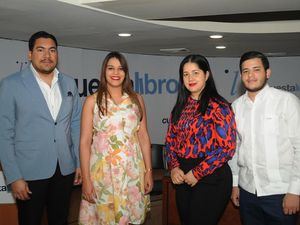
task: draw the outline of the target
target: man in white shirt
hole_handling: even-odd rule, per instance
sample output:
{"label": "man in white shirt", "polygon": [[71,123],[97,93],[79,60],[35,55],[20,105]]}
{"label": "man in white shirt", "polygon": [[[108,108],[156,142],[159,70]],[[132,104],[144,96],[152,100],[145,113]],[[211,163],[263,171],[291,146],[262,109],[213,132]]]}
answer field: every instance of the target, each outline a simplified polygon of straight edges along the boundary
{"label": "man in white shirt", "polygon": [[233,102],[232,106],[235,114],[238,136],[236,153],[230,164],[233,174],[233,186],[231,199],[235,205],[240,207],[241,220],[244,225],[295,225],[297,222],[299,207],[300,183],[300,103],[298,98],[294,95],[290,93],[270,87],[267,82],[271,74],[267,57],[259,52],[251,51],[243,54],[240,60],[241,81],[246,89],[246,93]]}
{"label": "man in white shirt", "polygon": [[58,62],[57,41],[54,36],[44,31],[40,31],[32,35],[29,41],[29,48],[28,57],[32,64],[25,69],[1,80],[0,89],[0,158],[7,185],[9,185],[16,200],[18,212],[19,225],[40,225],[45,206],[47,210],[48,225],[66,225],[67,221],[70,197],[73,184],[81,183],[79,159],[79,144],[81,103],[74,79],[59,72],[56,67]]}

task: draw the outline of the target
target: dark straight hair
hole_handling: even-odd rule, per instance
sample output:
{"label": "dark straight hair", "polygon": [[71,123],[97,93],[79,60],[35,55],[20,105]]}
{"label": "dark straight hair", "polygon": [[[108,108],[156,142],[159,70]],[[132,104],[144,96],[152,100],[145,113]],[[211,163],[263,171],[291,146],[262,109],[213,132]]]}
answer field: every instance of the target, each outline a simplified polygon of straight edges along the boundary
{"label": "dark straight hair", "polygon": [[262,53],[257,51],[248,51],[250,52],[246,52],[241,56],[239,65],[240,69],[240,72],[242,72],[242,65],[244,61],[251,59],[257,58],[261,59],[262,63],[266,72],[267,69],[269,69],[269,61],[267,57]]}
{"label": "dark straight hair", "polygon": [[220,102],[228,103],[217,91],[213,77],[208,60],[204,56],[196,54],[192,54],[185,57],[182,61],[179,68],[179,84],[177,101],[176,102],[171,113],[171,122],[175,124],[177,123],[189,97],[191,93],[184,85],[183,78],[183,68],[186,63],[195,63],[204,73],[209,72],[209,76],[207,80],[204,88],[199,96],[199,100],[200,104],[198,108],[198,112],[204,115],[206,112],[210,99],[213,99]]}
{"label": "dark straight hair", "polygon": [[35,33],[30,37],[28,44],[29,50],[32,51],[33,51],[34,46],[37,39],[42,38],[49,38],[53,40],[57,48],[58,45],[57,40],[54,35],[51,34],[44,31],[39,31]]}

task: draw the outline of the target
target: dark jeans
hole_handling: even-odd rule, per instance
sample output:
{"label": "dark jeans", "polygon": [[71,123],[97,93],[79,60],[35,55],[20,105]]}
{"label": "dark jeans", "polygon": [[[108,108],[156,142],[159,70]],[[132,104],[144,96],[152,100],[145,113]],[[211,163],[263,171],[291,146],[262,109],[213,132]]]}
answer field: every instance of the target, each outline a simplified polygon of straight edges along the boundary
{"label": "dark jeans", "polygon": [[283,194],[258,197],[254,194],[248,192],[240,188],[240,212],[241,218],[243,225],[296,225],[297,221],[298,215],[284,215],[283,210],[282,203],[284,195]]}
{"label": "dark jeans", "polygon": [[[201,179],[193,188],[186,184],[175,185],[176,193],[176,202],[181,222],[184,225],[216,225],[220,219],[226,207],[231,195],[232,185],[232,174],[229,167],[226,163],[225,165],[218,169],[212,174],[207,176]],[[186,173],[200,163],[199,159],[180,159],[180,168]]]}
{"label": "dark jeans", "polygon": [[67,225],[68,212],[70,199],[73,183],[74,177],[74,173],[66,176],[63,176],[60,171],[59,166],[57,166],[55,173],[51,178],[47,179],[31,181],[27,181],[30,189],[32,193],[29,200],[21,201],[23,200],[17,200],[18,213],[19,225],[41,225],[41,220],[45,206],[47,210],[48,225]]}

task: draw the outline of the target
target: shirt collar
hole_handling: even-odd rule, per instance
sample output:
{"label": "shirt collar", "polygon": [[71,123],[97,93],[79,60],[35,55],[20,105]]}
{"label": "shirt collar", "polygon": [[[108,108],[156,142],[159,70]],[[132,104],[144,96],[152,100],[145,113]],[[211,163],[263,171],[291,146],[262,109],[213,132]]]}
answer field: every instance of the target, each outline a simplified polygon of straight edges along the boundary
{"label": "shirt collar", "polygon": [[[270,88],[271,87],[267,84],[263,87],[264,88],[260,90],[255,97],[255,101],[257,101],[261,99],[265,99],[263,98],[265,97],[267,93]],[[249,102],[248,101],[252,102],[253,101],[249,98],[248,93],[248,92],[247,90],[244,96],[244,101],[245,101]]]}
{"label": "shirt collar", "polygon": [[[38,81],[42,81],[44,82],[41,78],[39,74],[33,66],[34,65],[30,64],[30,68],[32,71],[36,79],[40,80]],[[53,80],[52,81],[52,85],[56,83],[58,80],[58,78],[59,72],[57,68],[55,68],[53,72],[54,72]]]}
{"label": "shirt collar", "polygon": [[193,96],[189,95],[188,98],[188,102],[191,103],[198,103],[199,101],[199,99],[195,99],[191,97]]}

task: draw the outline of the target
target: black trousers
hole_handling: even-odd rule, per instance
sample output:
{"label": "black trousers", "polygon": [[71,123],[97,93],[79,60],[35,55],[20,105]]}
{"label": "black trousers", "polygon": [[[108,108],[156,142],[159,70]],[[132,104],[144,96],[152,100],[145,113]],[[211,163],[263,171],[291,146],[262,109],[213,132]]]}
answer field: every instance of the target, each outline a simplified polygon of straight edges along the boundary
{"label": "black trousers", "polygon": [[19,225],[40,225],[45,206],[47,211],[48,225],[67,225],[68,212],[69,208],[70,199],[73,183],[74,177],[74,173],[66,176],[62,175],[59,168],[58,164],[55,173],[51,178],[47,179],[31,181],[27,181],[30,189],[32,193],[29,200],[17,200],[18,215]]}
{"label": "black trousers", "polygon": [[[232,187],[232,175],[230,167],[226,164],[219,168],[212,174],[203,178],[193,187],[186,184],[175,185],[176,193],[176,202],[178,210],[179,215],[182,225],[217,225],[230,199]],[[199,164],[199,159],[180,159],[180,168],[186,173],[197,165]]]}
{"label": "black trousers", "polygon": [[248,192],[241,188],[240,189],[240,212],[241,218],[243,225],[254,225],[252,224],[259,225],[296,225],[297,223],[298,214],[288,215],[284,214],[282,205],[283,199],[285,195],[284,194],[265,196],[258,197],[257,195]]}

